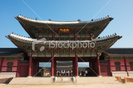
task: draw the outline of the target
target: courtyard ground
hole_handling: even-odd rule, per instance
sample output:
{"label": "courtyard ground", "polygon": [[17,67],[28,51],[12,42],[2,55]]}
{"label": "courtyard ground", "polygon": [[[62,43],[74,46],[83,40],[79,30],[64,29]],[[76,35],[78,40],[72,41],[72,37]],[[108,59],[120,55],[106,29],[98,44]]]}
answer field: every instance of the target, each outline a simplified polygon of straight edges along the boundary
{"label": "courtyard ground", "polygon": [[74,85],[68,84],[63,84],[65,85],[60,84],[48,85],[12,85],[4,84],[0,84],[0,88],[133,88],[133,83],[129,83],[123,84],[119,83],[121,84],[92,84],[84,85],[72,84]]}

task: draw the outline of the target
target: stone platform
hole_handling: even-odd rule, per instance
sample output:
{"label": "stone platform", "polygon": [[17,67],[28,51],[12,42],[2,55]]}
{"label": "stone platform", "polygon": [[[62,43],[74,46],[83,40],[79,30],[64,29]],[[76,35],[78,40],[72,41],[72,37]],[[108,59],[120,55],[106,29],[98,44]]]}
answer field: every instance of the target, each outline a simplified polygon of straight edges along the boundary
{"label": "stone platform", "polygon": [[16,77],[18,78],[13,78],[11,82],[10,81],[9,85],[39,85],[54,84],[106,84],[104,83],[109,84],[117,84],[119,83],[115,77]]}

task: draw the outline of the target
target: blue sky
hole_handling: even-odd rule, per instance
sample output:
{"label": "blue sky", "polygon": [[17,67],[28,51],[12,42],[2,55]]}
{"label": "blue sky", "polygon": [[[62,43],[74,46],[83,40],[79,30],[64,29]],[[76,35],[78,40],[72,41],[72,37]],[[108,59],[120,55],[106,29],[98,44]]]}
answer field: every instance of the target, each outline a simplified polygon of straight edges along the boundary
{"label": "blue sky", "polygon": [[[39,62],[39,67],[51,67],[51,63],[49,62]],[[89,67],[89,63],[87,62],[78,62],[78,67]]]}
{"label": "blue sky", "polygon": [[[82,21],[89,21],[92,19],[96,19],[104,17],[108,15],[109,15],[114,18],[114,19],[99,36],[103,36],[110,35],[116,33],[119,35],[123,36],[120,40],[115,43],[112,47],[123,48],[133,48],[133,26],[132,28],[133,22],[133,0],[0,0],[0,31],[0,47],[16,47],[10,40],[5,37],[5,35],[8,35],[12,33],[12,32],[25,36],[29,36],[14,17],[19,15],[20,14],[26,17],[33,18],[37,18],[40,20],[47,20],[49,19],[57,21],[75,21],[78,19],[80,19]],[[33,10],[33,11],[29,8],[30,6]]]}

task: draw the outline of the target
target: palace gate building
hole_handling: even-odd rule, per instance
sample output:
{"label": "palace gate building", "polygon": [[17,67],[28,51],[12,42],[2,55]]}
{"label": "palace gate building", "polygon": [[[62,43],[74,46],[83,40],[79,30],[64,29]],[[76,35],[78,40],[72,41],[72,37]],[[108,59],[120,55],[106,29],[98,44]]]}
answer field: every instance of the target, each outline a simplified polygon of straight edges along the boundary
{"label": "palace gate building", "polygon": [[[27,18],[20,15],[16,17],[15,17],[24,29],[29,35],[31,37],[24,37],[13,33],[9,35],[6,36],[9,40],[15,44],[18,48],[0,48],[0,72],[6,72],[4,73],[14,72],[16,77],[38,76],[39,76],[41,69],[40,71],[39,64],[41,62],[47,62],[51,63],[51,64],[50,68],[44,68],[43,71],[50,74],[45,74],[45,76],[80,76],[81,72],[78,67],[78,62],[89,62],[89,67],[84,69],[91,73],[92,74],[88,74],[88,76],[106,76],[123,75],[128,76],[132,75],[133,67],[133,49],[131,48],[110,48],[115,42],[121,38],[122,37],[116,34],[115,34],[104,37],[98,37],[99,35],[107,26],[113,19],[112,17],[108,16],[100,19],[88,21],[69,21],[71,22],[65,21],[50,21],[52,20],[44,21],[39,21],[41,20]],[[67,74],[64,73],[69,73]]]}

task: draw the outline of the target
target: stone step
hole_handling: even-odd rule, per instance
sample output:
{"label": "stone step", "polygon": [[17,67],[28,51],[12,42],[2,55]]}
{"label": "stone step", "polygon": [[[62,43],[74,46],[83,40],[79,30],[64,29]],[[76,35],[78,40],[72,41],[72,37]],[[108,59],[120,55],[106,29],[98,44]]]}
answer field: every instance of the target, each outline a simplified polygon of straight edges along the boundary
{"label": "stone step", "polygon": [[0,72],[0,76],[2,74],[6,75],[7,74],[16,74],[16,72]]}
{"label": "stone step", "polygon": [[54,83],[52,82],[52,78],[50,77],[15,77],[17,78],[13,78],[11,82],[10,81],[9,85],[39,85],[50,84]]}
{"label": "stone step", "polygon": [[24,85],[38,85],[53,84],[117,84],[120,82],[114,77],[76,77],[74,83],[73,81],[73,77],[70,77],[66,78],[68,77],[64,77],[58,78],[57,76],[57,78],[54,82],[54,78],[50,77],[16,77],[18,78],[13,78],[11,82],[8,84],[13,85],[21,85],[19,84]]}
{"label": "stone step", "polygon": [[71,77],[58,77],[54,78],[56,79],[54,83],[73,83],[73,78]]}
{"label": "stone step", "polygon": [[116,84],[120,82],[114,77],[77,77],[79,78],[75,78],[77,79],[77,83],[82,84],[99,84],[97,83],[102,84]]}
{"label": "stone step", "polygon": [[118,76],[122,77],[120,76],[124,77],[127,77],[127,72],[125,71],[113,71],[112,74],[113,77]]}
{"label": "stone step", "polygon": [[133,78],[133,71],[128,71],[129,77],[129,78]]}
{"label": "stone step", "polygon": [[16,72],[0,72],[0,78],[7,78],[16,77]]}

